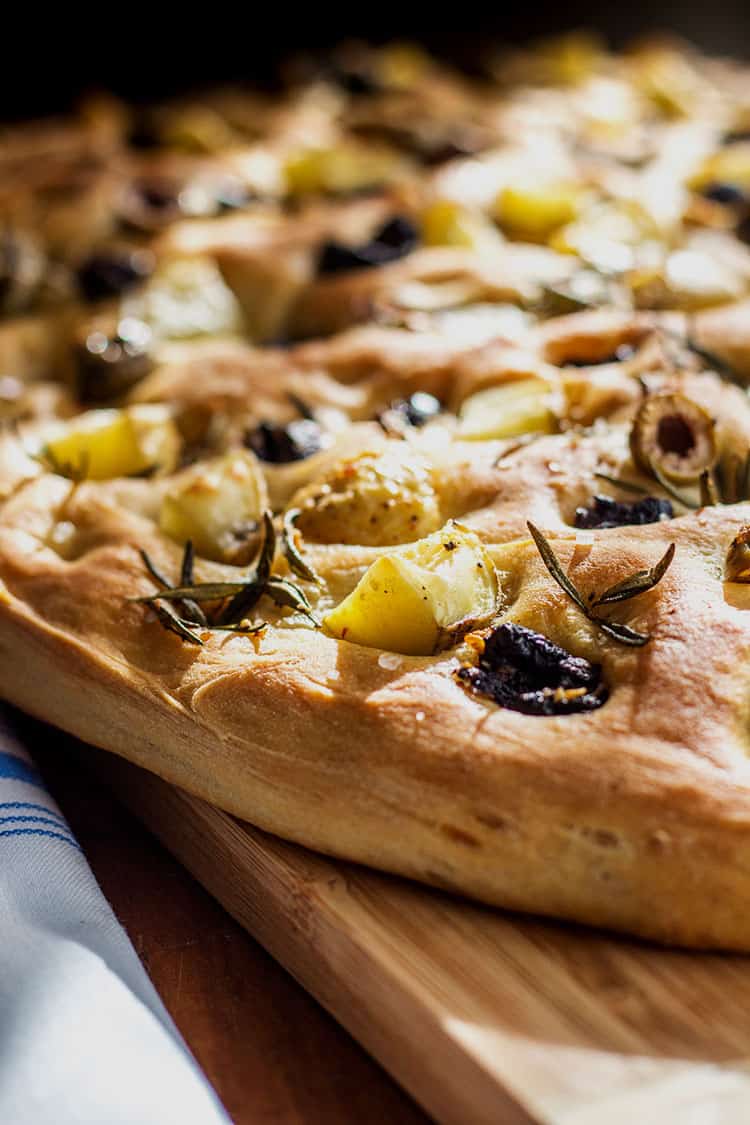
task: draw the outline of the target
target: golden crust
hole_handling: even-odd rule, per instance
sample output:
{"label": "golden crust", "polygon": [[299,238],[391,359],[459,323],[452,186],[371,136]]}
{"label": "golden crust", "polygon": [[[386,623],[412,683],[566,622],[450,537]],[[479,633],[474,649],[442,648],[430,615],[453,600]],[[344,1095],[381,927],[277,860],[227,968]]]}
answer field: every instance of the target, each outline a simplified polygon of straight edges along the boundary
{"label": "golden crust", "polygon": [[[636,652],[603,642],[551,582],[529,540],[497,551],[501,575],[508,566],[505,613],[602,662],[613,693],[606,706],[593,713],[545,719],[499,710],[467,694],[451,677],[458,657],[380,659],[380,653],[276,622],[261,639],[212,639],[196,654],[126,599],[149,588],[133,544],[139,542],[165,563],[165,545],[148,521],[123,509],[107,486],[82,485],[67,512],[79,530],[74,559],[65,562],[44,542],[68,485],[45,476],[26,486],[6,504],[0,536],[0,645],[7,698],[85,738],[138,761],[178,784],[272,831],[328,852],[378,866],[514,908],[568,917],[685,945],[750,949],[747,864],[750,860],[750,777],[747,764],[747,667],[750,645],[745,587],[725,586],[721,577],[724,547],[750,516],[748,505],[706,511],[663,524],[606,532],[584,546],[549,512],[546,524],[565,568],[585,590],[655,561],[670,541],[678,545],[674,565],[660,587],[626,614],[627,621],[654,634],[648,648]],[[315,552],[315,567],[324,574],[357,575],[370,550],[328,547]]]}

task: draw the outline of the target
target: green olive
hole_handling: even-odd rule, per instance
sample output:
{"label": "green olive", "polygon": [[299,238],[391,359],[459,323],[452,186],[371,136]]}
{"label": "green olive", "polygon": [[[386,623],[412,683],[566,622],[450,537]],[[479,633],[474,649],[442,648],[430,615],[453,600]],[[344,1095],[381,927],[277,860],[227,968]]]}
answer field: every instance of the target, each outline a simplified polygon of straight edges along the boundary
{"label": "green olive", "polygon": [[635,464],[646,473],[656,471],[670,480],[688,482],[697,480],[703,472],[714,464],[717,454],[714,421],[704,408],[680,393],[657,393],[647,397],[640,406],[633,423],[630,436],[630,449]]}

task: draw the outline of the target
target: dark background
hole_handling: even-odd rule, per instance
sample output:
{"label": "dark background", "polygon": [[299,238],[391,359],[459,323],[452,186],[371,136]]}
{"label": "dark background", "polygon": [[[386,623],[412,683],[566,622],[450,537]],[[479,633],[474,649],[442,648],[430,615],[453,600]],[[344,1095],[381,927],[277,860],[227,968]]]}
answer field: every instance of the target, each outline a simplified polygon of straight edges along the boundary
{"label": "dark background", "polygon": [[0,118],[61,110],[81,91],[92,87],[109,88],[129,96],[146,99],[215,81],[268,79],[278,59],[302,48],[321,48],[353,36],[377,41],[411,37],[454,59],[467,59],[490,43],[518,42],[565,28],[587,26],[603,30],[616,45],[648,30],[677,31],[705,49],[745,56],[750,55],[750,0],[619,0],[486,0],[482,4],[459,0],[453,3],[411,4],[363,3],[327,5],[273,0],[246,0],[241,6],[215,0],[195,0],[190,4],[117,5],[117,0],[90,9],[58,8],[52,10],[12,0],[0,27]]}

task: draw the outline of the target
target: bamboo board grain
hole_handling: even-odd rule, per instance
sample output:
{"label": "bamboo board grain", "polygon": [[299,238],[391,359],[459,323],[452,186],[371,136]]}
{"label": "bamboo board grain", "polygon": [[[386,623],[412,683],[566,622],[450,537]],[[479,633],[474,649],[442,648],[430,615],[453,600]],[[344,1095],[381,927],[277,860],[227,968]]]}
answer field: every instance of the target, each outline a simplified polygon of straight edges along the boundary
{"label": "bamboo board grain", "polygon": [[588,930],[503,914],[407,882],[309,853],[242,823],[119,759],[86,751],[86,759],[207,889],[444,1125],[731,1125],[750,1124],[750,957],[671,952]]}

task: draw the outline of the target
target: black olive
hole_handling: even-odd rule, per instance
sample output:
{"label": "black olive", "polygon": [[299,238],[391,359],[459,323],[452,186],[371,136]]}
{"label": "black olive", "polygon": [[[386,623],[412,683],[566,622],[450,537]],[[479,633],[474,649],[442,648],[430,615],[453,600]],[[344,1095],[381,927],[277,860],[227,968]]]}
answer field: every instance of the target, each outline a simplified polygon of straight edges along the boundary
{"label": "black olive", "polygon": [[575,526],[580,529],[611,528],[629,525],[640,525],[653,523],[673,518],[673,507],[669,500],[649,496],[633,502],[619,502],[603,495],[596,495],[591,506],[577,508],[575,514]]}
{"label": "black olive", "polygon": [[745,191],[737,186],[730,183],[716,182],[712,182],[703,189],[701,194],[707,199],[714,202],[725,205],[747,205],[750,201]]}
{"label": "black olive", "polygon": [[95,403],[108,402],[126,393],[151,370],[152,364],[149,348],[151,341],[151,332],[145,323],[132,317],[122,319],[112,335],[98,329],[90,332],[78,350],[78,393],[81,401]]}
{"label": "black olive", "polygon": [[543,635],[513,623],[506,623],[494,629],[487,639],[477,667],[466,667],[458,670],[457,677],[477,694],[486,696],[502,707],[532,715],[553,716],[593,710],[605,704],[609,693],[603,680],[601,666],[575,656]]}
{"label": "black olive", "polygon": [[312,419],[302,418],[283,425],[263,421],[256,428],[245,435],[245,443],[256,455],[262,461],[273,463],[287,463],[305,459],[318,452],[322,447],[322,437],[320,425]]}
{"label": "black olive", "polygon": [[323,245],[318,262],[318,275],[324,275],[365,268],[373,268],[399,259],[407,255],[416,247],[418,240],[418,230],[410,219],[402,216],[396,216],[385,223],[374,235],[370,241],[359,246],[350,246],[334,241],[329,241]]}
{"label": "black olive", "polygon": [[91,301],[117,296],[136,287],[147,279],[153,271],[155,263],[152,254],[147,251],[118,248],[112,248],[97,253],[88,258],[79,269],[78,274],[79,285],[85,297]]}
{"label": "black olive", "polygon": [[442,405],[436,397],[428,393],[419,391],[413,394],[407,399],[402,399],[392,402],[387,409],[377,417],[387,430],[391,420],[404,422],[414,427],[421,427],[441,413]]}

